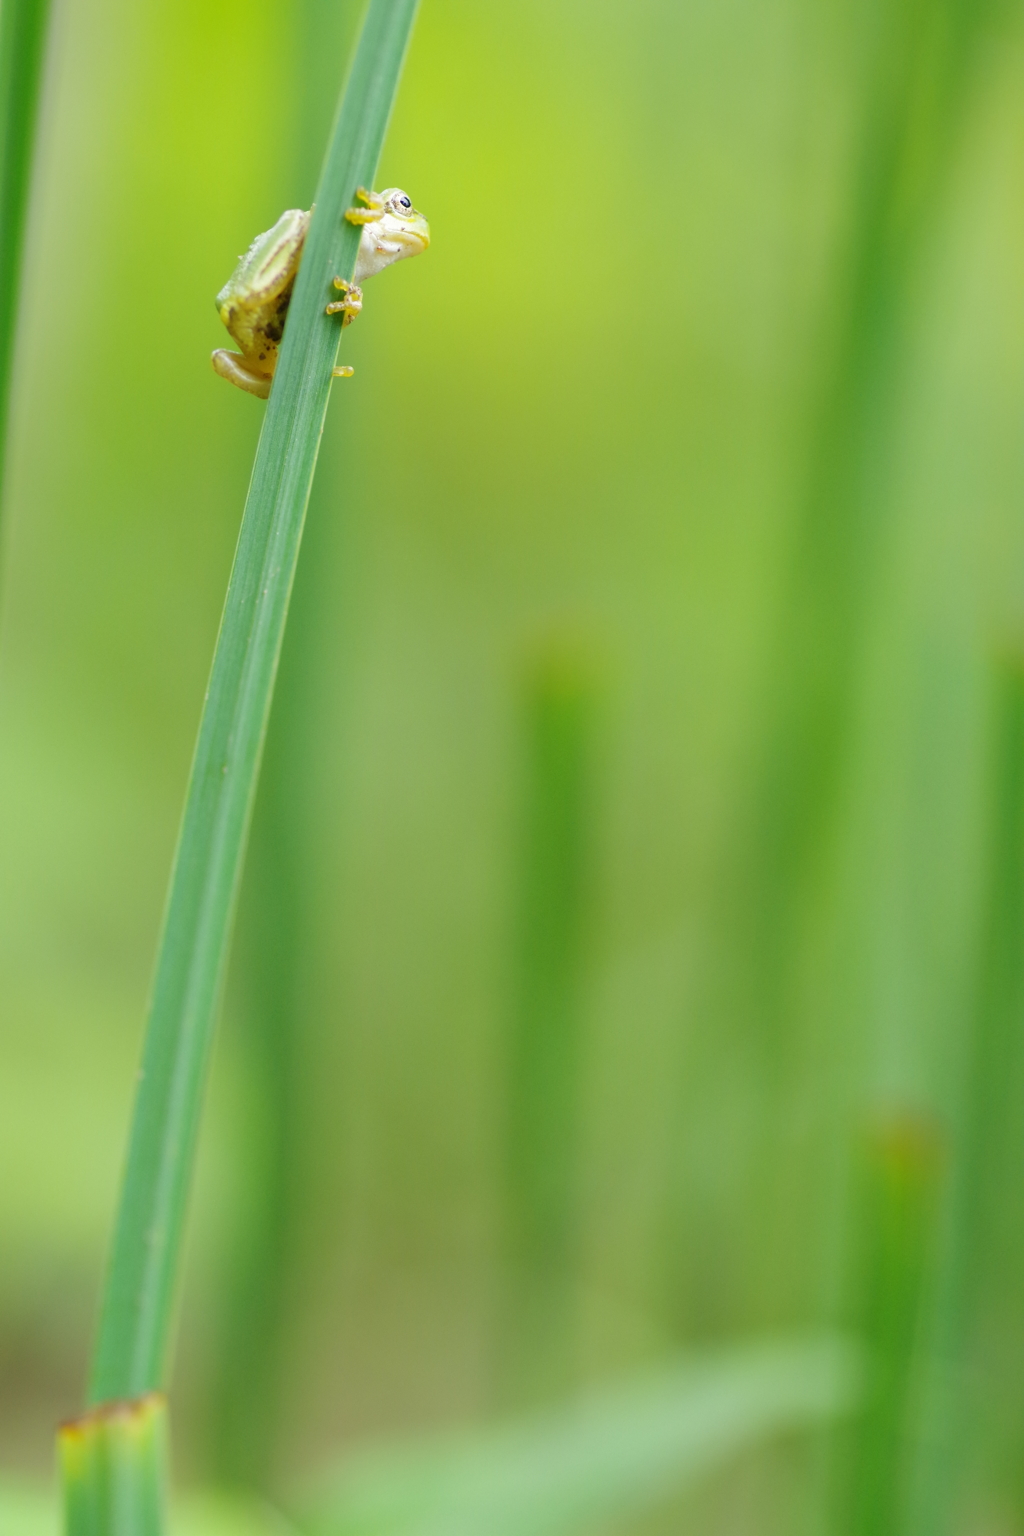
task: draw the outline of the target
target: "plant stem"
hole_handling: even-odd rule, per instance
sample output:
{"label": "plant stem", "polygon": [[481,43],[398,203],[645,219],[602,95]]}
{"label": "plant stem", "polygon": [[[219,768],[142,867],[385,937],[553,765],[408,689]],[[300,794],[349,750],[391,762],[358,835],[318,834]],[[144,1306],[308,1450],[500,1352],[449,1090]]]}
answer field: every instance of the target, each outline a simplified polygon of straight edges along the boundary
{"label": "plant stem", "polygon": [[6,457],[7,426],[25,230],[49,4],[49,0],[5,0],[0,9],[0,494],[3,488]]}
{"label": "plant stem", "polygon": [[[275,700],[240,908],[237,967],[246,973],[240,1019],[245,1033],[244,1062],[248,1100],[242,1157],[246,1179],[243,1209],[231,1265],[214,1390],[214,1415],[210,1448],[213,1473],[220,1482],[268,1490],[273,1484],[275,1442],[282,1382],[282,1341],[290,1266],[295,1250],[295,1164],[302,1141],[302,1117],[297,1098],[297,1060],[305,1034],[297,997],[308,911],[304,902],[301,855],[289,838],[296,830],[280,800],[302,792],[286,770],[292,746],[285,735],[293,710],[280,711],[285,698]],[[289,629],[287,652],[294,636],[295,613]]]}
{"label": "plant stem", "polygon": [[912,1460],[909,1452],[917,1422],[915,1393],[925,1291],[932,1264],[943,1162],[941,1143],[934,1125],[904,1115],[879,1128],[867,1146],[862,1234],[864,1250],[857,1320],[866,1351],[864,1398],[854,1425],[849,1466],[836,1513],[836,1528],[853,1536],[899,1536],[905,1528]]}
{"label": "plant stem", "polygon": [[[998,1233],[1007,1225],[1007,1208],[1019,1203],[1018,1158],[1006,1155],[1007,1134],[1016,1120],[1022,1061],[1021,1041],[1024,1018],[1024,663],[1019,656],[1003,656],[994,666],[993,731],[979,962],[973,1013],[967,1044],[956,1161],[953,1172],[948,1229],[942,1257],[936,1318],[930,1341],[930,1388],[915,1487],[915,1529],[938,1536],[954,1527],[969,1413],[967,1355],[978,1319],[981,1287]],[[1013,1426],[1019,1446],[1020,1421]]]}
{"label": "plant stem", "polygon": [[810,889],[827,868],[863,629],[890,495],[893,455],[914,291],[922,256],[946,187],[966,103],[973,59],[990,10],[987,0],[892,0],[864,12],[876,35],[862,109],[863,122],[847,246],[839,266],[833,336],[822,370],[806,484],[797,516],[793,563],[780,613],[776,663],[777,699],[766,739],[751,836],[750,925],[745,965],[767,1073],[782,1066],[794,955]]}
{"label": "plant stem", "polygon": [[286,614],[338,348],[338,325],[324,314],[335,274],[352,277],[360,231],[342,217],[360,185],[372,183],[416,9],[416,0],[371,0],[323,171],[253,470],[196,749],[161,942],[121,1199],[89,1391],[90,1402],[138,1395],[163,1385],[184,1217],[212,1032],[224,972],[232,917]]}
{"label": "plant stem", "polygon": [[572,1222],[577,1131],[582,962],[592,860],[589,807],[592,772],[592,687],[585,665],[562,645],[554,643],[536,658],[527,679],[525,704],[526,768],[514,998],[508,1072],[508,1107],[503,1229],[506,1305],[501,1346],[503,1398],[513,1404],[541,1401],[565,1388],[571,1345]]}
{"label": "plant stem", "polygon": [[[245,1186],[227,1278],[226,1302],[214,1370],[210,1465],[218,1481],[267,1490],[272,1487],[281,1397],[289,1283],[295,1261],[303,1175],[304,1117],[298,1082],[302,1053],[322,1014],[302,1008],[310,928],[309,868],[316,851],[309,822],[309,766],[317,759],[314,738],[321,700],[323,616],[337,605],[340,570],[333,523],[317,515],[317,505],[330,497],[333,478],[331,463],[322,465],[311,498],[304,558],[297,575],[269,725],[240,900],[233,972],[240,974],[239,1031],[247,1107],[240,1161],[245,1173]],[[294,103],[287,120],[293,142],[288,159],[289,200],[312,201],[319,156],[330,124],[323,117],[328,95],[318,87],[326,66],[351,47],[352,16],[334,0],[298,0],[294,12],[297,29]]]}
{"label": "plant stem", "polygon": [[66,1536],[162,1536],[166,1521],[167,1465],[167,1404],[163,1394],[153,1392],[131,1401],[117,1401],[103,1405],[60,1427],[58,1446],[63,1477]]}
{"label": "plant stem", "polygon": [[791,1080],[794,1045],[801,1037],[808,933],[819,940],[835,894],[837,831],[858,679],[888,523],[895,514],[896,454],[915,300],[927,243],[943,203],[970,94],[972,67],[992,7],[988,0],[882,0],[856,11],[872,35],[846,237],[836,269],[835,293],[814,394],[807,470],[797,504],[790,566],[784,577],[767,681],[773,690],[747,817],[742,820],[727,917],[728,930],[737,935],[725,987],[751,1049],[751,1071],[761,1115],[753,1130],[752,1198],[768,1262],[758,1270],[759,1305],[786,1285],[787,1245],[775,1240],[790,1185],[780,1146],[786,1118],[780,1095]]}

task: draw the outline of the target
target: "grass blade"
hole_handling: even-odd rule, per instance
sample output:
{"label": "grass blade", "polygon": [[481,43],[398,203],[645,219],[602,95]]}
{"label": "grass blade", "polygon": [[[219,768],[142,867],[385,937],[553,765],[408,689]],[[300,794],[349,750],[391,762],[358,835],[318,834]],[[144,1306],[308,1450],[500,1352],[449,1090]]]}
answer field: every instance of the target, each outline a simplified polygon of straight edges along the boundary
{"label": "grass blade", "polygon": [[58,1439],[65,1496],[65,1536],[163,1536],[166,1525],[167,1406],[163,1394],[151,1393],[133,1401],[119,1401],[106,1404],[61,1427]]}
{"label": "grass blade", "polygon": [[864,1249],[857,1320],[866,1352],[863,1402],[852,1430],[849,1458],[839,1494],[835,1528],[852,1536],[895,1536],[905,1528],[917,1416],[916,1389],[927,1281],[934,1261],[937,1217],[943,1172],[943,1147],[933,1123],[904,1114],[879,1127],[865,1150],[863,1239]]}
{"label": "grass blade", "polygon": [[[921,1449],[915,1469],[911,1528],[941,1536],[955,1527],[972,1426],[994,1399],[993,1382],[978,1370],[971,1354],[986,1307],[985,1286],[1001,1232],[1009,1226],[1008,1211],[1019,1209],[1019,1164],[1007,1145],[1007,1132],[1018,1118],[1021,1022],[1024,1017],[1024,667],[1018,655],[1000,656],[993,669],[993,711],[988,822],[978,971],[971,1029],[967,1041],[948,1214],[937,1284],[936,1317],[931,1330]],[[1020,1416],[1010,1428],[1011,1443],[1021,1444]]]}
{"label": "grass blade", "polygon": [[703,1358],[686,1359],[652,1376],[584,1400],[491,1429],[407,1447],[387,1447],[353,1457],[303,1526],[315,1536],[511,1536],[563,1536],[641,1513],[710,1472],[739,1451],[774,1434],[820,1423],[850,1409],[857,1391],[857,1361],[841,1340],[822,1338],[746,1344]]}
{"label": "grass blade", "polygon": [[525,684],[526,764],[521,836],[516,961],[509,1046],[503,1232],[505,1304],[500,1354],[501,1401],[520,1408],[562,1395],[571,1376],[573,1271],[575,1259],[574,1209],[585,931],[590,907],[593,687],[585,661],[564,642],[549,642],[532,661]]}
{"label": "grass blade", "polygon": [[[788,1110],[784,1106],[807,1020],[807,958],[822,941],[835,914],[840,820],[856,717],[855,701],[891,529],[900,515],[898,480],[899,429],[913,348],[914,304],[932,233],[943,208],[973,100],[976,62],[995,6],[987,0],[894,1],[857,10],[871,37],[850,192],[849,228],[838,257],[809,428],[809,454],[795,517],[765,679],[771,694],[729,890],[727,923],[735,936],[732,965],[721,981],[756,1050],[758,1122],[754,1130],[753,1206],[761,1212],[764,1250],[785,1263],[785,1246],[770,1240],[783,1217],[777,1200],[789,1187],[790,1170],[783,1163]],[[827,984],[814,1009],[825,1009],[832,1030],[843,1006]],[[761,1269],[757,1281],[769,1294],[774,1284]]]}
{"label": "grass blade", "polygon": [[49,0],[5,0],[0,10],[0,492],[3,486],[11,380],[26,219],[49,4]]}
{"label": "grass blade", "polygon": [[767,727],[750,831],[746,958],[749,1008],[762,1038],[766,1077],[785,1060],[782,1044],[794,1006],[792,962],[810,894],[830,878],[828,867],[866,618],[887,522],[893,515],[894,455],[915,291],[929,235],[942,206],[971,97],[974,63],[992,11],[990,3],[944,0],[923,7],[911,0],[878,7],[873,62],[863,104],[863,123],[847,244],[837,269],[835,312],[817,391],[806,485],[800,498],[776,644],[774,716]]}
{"label": "grass blade", "polygon": [[[339,552],[334,552],[334,519],[317,516],[317,500],[333,496],[330,464],[322,465],[312,491],[302,559],[292,596],[249,839],[231,967],[241,978],[238,1031],[249,1104],[241,1152],[246,1174],[238,1210],[214,1380],[212,1424],[207,1438],[211,1473],[225,1484],[268,1490],[273,1487],[277,1435],[281,1422],[290,1279],[299,1265],[297,1227],[308,1181],[303,1155],[306,1116],[301,1090],[301,1062],[306,1044],[316,1053],[316,1009],[311,1019],[304,992],[311,926],[310,866],[319,833],[310,824],[308,788],[322,706],[323,617],[335,611],[339,600]],[[331,0],[296,0],[292,13],[296,31],[288,128],[293,143],[288,158],[290,197],[303,207],[312,201],[333,105],[325,72],[352,49],[358,16]]]}
{"label": "grass blade", "polygon": [[89,1391],[91,1402],[138,1395],[162,1385],[182,1230],[212,1030],[224,970],[233,910],[286,613],[338,347],[339,327],[323,313],[335,274],[352,277],[360,232],[342,218],[358,187],[373,180],[416,8],[416,0],[371,0],[322,176],[255,462],[197,743],[159,954],[125,1176]]}

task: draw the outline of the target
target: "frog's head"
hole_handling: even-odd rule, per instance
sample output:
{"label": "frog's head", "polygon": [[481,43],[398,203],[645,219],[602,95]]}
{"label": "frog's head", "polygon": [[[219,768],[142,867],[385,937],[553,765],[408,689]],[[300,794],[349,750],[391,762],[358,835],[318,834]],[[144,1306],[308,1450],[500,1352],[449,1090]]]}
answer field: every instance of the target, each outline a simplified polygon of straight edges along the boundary
{"label": "frog's head", "polygon": [[425,250],[430,243],[429,224],[425,217],[414,208],[408,195],[401,188],[388,188],[380,194],[383,207],[379,220],[381,231],[385,239],[401,246],[401,257],[418,254]]}
{"label": "frog's head", "polygon": [[359,282],[399,260],[421,253],[429,244],[429,226],[426,219],[414,208],[406,193],[398,188],[391,188],[379,194],[372,194],[373,218],[364,223],[356,264],[355,280]]}

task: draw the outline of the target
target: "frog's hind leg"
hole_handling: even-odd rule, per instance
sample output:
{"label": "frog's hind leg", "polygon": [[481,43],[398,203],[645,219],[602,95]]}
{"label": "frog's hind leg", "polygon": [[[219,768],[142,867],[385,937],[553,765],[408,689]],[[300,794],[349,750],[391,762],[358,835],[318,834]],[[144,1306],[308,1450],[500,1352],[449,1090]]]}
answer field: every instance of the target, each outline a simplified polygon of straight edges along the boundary
{"label": "frog's hind leg", "polygon": [[225,349],[217,349],[212,353],[211,360],[213,369],[223,378],[237,387],[264,399],[268,398],[272,381],[272,377],[254,372],[247,367],[241,354]]}

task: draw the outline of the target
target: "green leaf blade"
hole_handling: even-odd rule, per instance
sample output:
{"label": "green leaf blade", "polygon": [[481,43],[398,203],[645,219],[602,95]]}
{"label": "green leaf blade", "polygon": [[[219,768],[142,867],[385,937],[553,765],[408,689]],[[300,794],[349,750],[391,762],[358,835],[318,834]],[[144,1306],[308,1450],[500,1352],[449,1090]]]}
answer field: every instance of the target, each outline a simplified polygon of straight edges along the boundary
{"label": "green leaf blade", "polygon": [[340,327],[324,313],[334,275],[352,275],[360,231],[343,218],[358,185],[373,180],[418,0],[372,0],[323,172],[256,457],[203,712],[165,918],[123,1189],[89,1392],[91,1403],[153,1391],[163,1384],[184,1217],[211,1041],[266,726],[307,504],[329,398]]}
{"label": "green leaf blade", "polygon": [[781,1433],[814,1428],[850,1411],[860,1389],[857,1351],[841,1337],[826,1337],[752,1342],[672,1363],[656,1373],[575,1402],[500,1425],[411,1445],[389,1446],[354,1454],[304,1521],[313,1536],[535,1536],[572,1536],[614,1519],[637,1516],[709,1474],[747,1448]]}

